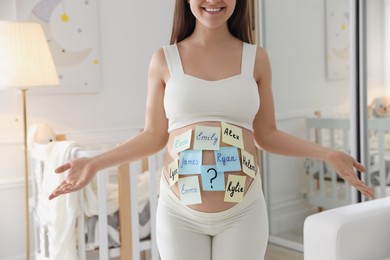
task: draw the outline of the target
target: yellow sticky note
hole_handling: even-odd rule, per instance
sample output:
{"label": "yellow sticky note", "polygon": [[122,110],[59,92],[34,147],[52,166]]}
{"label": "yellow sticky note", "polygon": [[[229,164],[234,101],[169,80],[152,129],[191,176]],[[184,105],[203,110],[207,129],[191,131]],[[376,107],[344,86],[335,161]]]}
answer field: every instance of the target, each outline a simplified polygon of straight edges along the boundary
{"label": "yellow sticky note", "polygon": [[254,156],[244,150],[241,150],[242,158],[242,168],[243,172],[250,176],[250,177],[255,178],[255,173],[256,175],[255,169]]}
{"label": "yellow sticky note", "polygon": [[224,143],[232,145],[242,149],[244,149],[242,128],[240,128],[224,122],[222,122],[222,140]]}
{"label": "yellow sticky note", "polygon": [[175,153],[178,153],[187,149],[190,148],[191,144],[192,130],[189,130],[180,135],[176,136],[175,137],[173,143],[172,151]]}
{"label": "yellow sticky note", "polygon": [[175,184],[178,180],[178,175],[179,177],[178,170],[178,160],[175,160],[168,165],[169,175],[169,185],[171,186]]}
{"label": "yellow sticky note", "polygon": [[189,177],[185,177],[178,180],[179,185],[180,197],[183,204],[187,205],[198,204],[202,203],[199,181],[198,176],[191,176]]}
{"label": "yellow sticky note", "polygon": [[224,201],[227,202],[235,202],[237,203],[242,201],[244,194],[244,190],[246,178],[246,176],[236,175],[229,174],[228,178],[225,192],[225,196]]}

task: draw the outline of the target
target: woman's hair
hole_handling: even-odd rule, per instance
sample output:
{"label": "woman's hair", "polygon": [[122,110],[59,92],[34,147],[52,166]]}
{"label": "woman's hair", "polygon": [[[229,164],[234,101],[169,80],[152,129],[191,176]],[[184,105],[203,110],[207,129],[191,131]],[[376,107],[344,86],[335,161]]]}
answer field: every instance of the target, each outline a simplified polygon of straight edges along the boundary
{"label": "woman's hair", "polygon": [[[195,28],[196,20],[195,16],[193,15],[189,4],[187,0],[176,0],[173,19],[173,24],[171,36],[170,43],[171,44],[177,43],[183,40],[192,34]],[[246,0],[236,0],[236,4],[234,12],[228,20],[228,28],[231,34],[237,38],[245,42],[249,43],[253,43],[250,27],[248,1]]]}

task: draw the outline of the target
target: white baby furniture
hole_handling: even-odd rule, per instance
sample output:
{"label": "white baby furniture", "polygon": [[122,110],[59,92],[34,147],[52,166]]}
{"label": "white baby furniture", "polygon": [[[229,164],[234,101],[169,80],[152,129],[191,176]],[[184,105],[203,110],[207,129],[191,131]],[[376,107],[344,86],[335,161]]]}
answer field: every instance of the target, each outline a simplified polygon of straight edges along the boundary
{"label": "white baby furniture", "polygon": [[[96,150],[87,150],[74,142],[64,141],[50,143],[46,145],[40,145],[34,144],[30,151],[32,180],[33,184],[32,195],[30,199],[31,211],[33,222],[36,259],[70,259],[88,259],[91,254],[98,252],[99,259],[104,260],[117,256],[121,259],[140,260],[145,258],[145,254],[140,253],[149,250],[152,260],[159,260],[155,237],[155,220],[158,196],[158,182],[163,160],[163,151],[159,153],[139,161],[100,171],[96,177],[96,182],[92,181],[86,188],[75,193],[64,195],[52,201],[47,201],[47,196],[60,181],[63,175],[55,175],[53,171],[60,161],[55,160],[53,154],[61,152],[63,161],[78,157],[90,157],[102,151]],[[98,216],[98,242],[98,250],[88,251],[85,239],[87,232],[85,223],[90,219],[85,215],[86,210],[91,216],[95,210]],[[118,221],[120,232],[118,232],[120,243],[119,247],[109,247],[108,235],[117,236],[107,221],[112,215],[108,215],[117,209]],[[141,208],[149,207],[145,214],[141,215]],[[144,218],[148,216],[148,222],[141,223],[140,218]],[[111,182],[117,177],[116,185]],[[146,200],[148,203],[139,203]]]}
{"label": "white baby furniture", "polygon": [[310,216],[305,220],[304,229],[304,260],[390,260],[390,249],[389,245],[390,237],[390,197],[370,201],[349,205],[338,208],[325,211]]}
{"label": "white baby furniture", "polygon": [[[369,120],[368,124],[369,138],[368,142],[369,148],[369,164],[365,165],[367,169],[367,179],[366,183],[374,189],[376,197],[384,197],[390,195],[390,158],[389,154],[390,144],[390,119],[382,118],[374,118]],[[351,186],[340,178],[329,165],[322,161],[318,160],[307,159],[305,162],[305,170],[309,177],[309,181],[308,198],[310,203],[320,209],[328,209],[345,205],[351,203]],[[323,118],[319,116],[306,119],[306,125],[308,132],[308,139],[319,144],[349,153],[350,151],[350,136],[349,132],[350,126],[350,121],[346,118]]]}

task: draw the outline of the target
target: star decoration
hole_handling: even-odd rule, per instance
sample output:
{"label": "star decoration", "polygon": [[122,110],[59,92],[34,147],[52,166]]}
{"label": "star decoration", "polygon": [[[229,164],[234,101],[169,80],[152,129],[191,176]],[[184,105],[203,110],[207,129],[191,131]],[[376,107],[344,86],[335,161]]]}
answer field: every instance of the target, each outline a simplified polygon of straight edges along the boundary
{"label": "star decoration", "polygon": [[61,15],[61,21],[65,23],[69,21],[69,16],[65,13]]}

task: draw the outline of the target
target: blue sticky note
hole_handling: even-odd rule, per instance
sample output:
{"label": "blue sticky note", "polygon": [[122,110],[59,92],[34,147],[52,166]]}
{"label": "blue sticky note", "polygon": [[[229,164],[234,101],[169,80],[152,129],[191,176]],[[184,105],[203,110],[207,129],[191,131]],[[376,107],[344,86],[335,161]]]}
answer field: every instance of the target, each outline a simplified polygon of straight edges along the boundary
{"label": "blue sticky note", "polygon": [[214,151],[217,170],[217,171],[221,172],[236,171],[240,171],[241,169],[241,165],[240,161],[241,161],[238,154],[238,147],[229,146],[227,147],[220,147],[220,149],[216,151]]}
{"label": "blue sticky note", "polygon": [[179,174],[199,174],[201,173],[202,159],[202,151],[200,150],[185,150],[180,153],[179,166]]}
{"label": "blue sticky note", "polygon": [[225,190],[225,183],[224,172],[218,172],[216,169],[216,165],[203,165],[202,168],[201,177],[202,175],[202,184],[203,190],[212,191],[221,191]]}

